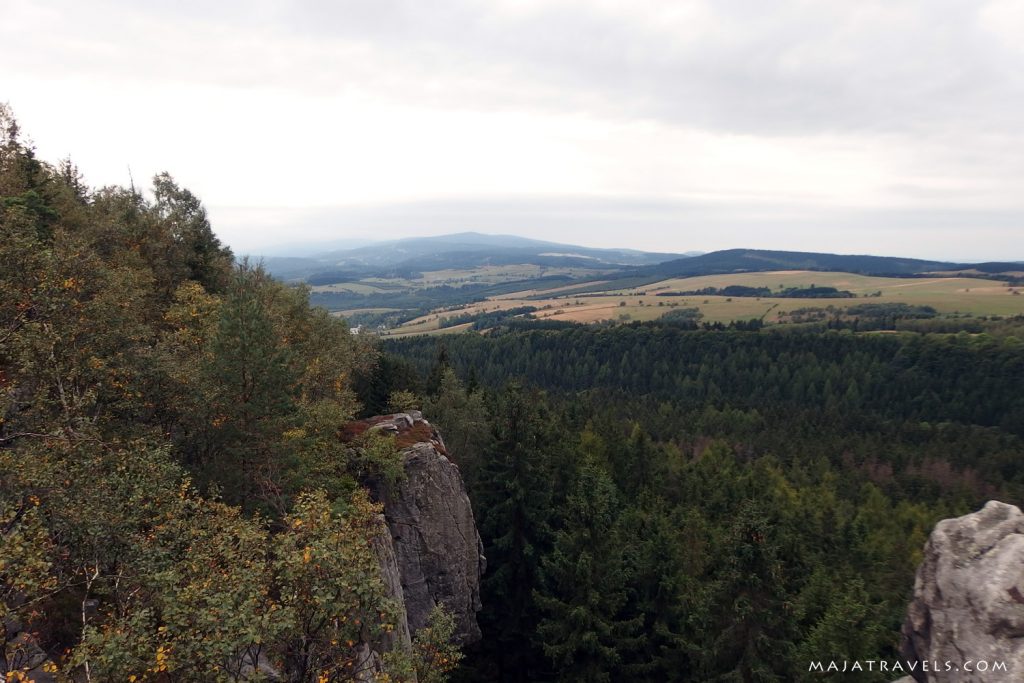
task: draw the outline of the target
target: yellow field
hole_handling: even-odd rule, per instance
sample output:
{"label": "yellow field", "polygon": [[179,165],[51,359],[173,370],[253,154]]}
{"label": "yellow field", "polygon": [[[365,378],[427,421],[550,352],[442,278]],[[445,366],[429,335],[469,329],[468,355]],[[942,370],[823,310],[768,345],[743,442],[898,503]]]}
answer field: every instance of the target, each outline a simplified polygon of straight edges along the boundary
{"label": "yellow field", "polygon": [[[453,311],[432,313],[410,322],[397,330],[403,333],[420,333],[437,329],[439,317],[451,316],[525,306],[536,306],[539,310],[533,314],[537,318],[588,323],[606,320],[652,320],[677,307],[699,307],[707,322],[727,322],[762,317],[766,323],[778,322],[781,315],[803,308],[824,308],[831,305],[842,310],[851,305],[877,303],[900,303],[931,306],[941,313],[955,313],[990,316],[1024,315],[1024,293],[1015,296],[1014,289],[1000,281],[960,277],[896,278],[875,277],[846,273],[809,271],[776,271],[772,272],[706,276],[666,280],[641,287],[575,296],[560,294],[566,286],[539,292],[532,290],[497,297]],[[658,292],[687,291],[712,287],[721,288],[730,285],[779,289],[788,287],[829,286],[856,293],[858,298],[812,299],[761,297],[686,296],[682,297],[657,296]],[[525,297],[544,293],[551,294],[547,299],[530,300]],[[461,326],[444,330],[457,331]]]}
{"label": "yellow field", "polygon": [[[506,299],[521,299],[543,293],[554,295],[562,291],[575,289],[580,287],[579,282],[562,286],[541,290],[537,289],[525,290],[491,297],[491,299],[496,301]],[[587,283],[590,285],[595,285],[604,284],[608,282],[607,280],[598,280]]]}

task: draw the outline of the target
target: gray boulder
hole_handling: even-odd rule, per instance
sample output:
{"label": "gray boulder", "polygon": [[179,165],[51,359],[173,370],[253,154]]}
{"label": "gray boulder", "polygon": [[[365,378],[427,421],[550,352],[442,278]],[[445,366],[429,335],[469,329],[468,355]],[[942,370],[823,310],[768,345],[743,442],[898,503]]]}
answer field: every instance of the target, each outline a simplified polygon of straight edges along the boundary
{"label": "gray boulder", "polygon": [[915,580],[914,593],[902,631],[902,651],[910,666],[917,665],[911,676],[920,683],[999,683],[1024,680],[1024,514],[1015,506],[991,501],[980,511],[958,518],[941,521],[931,534]]}

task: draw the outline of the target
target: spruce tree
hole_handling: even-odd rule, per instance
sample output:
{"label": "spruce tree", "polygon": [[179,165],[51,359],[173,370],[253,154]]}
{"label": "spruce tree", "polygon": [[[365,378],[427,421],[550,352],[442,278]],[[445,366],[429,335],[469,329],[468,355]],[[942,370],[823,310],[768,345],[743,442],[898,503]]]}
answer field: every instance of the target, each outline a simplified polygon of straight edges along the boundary
{"label": "spruce tree", "polygon": [[504,681],[528,681],[537,679],[544,665],[542,652],[533,644],[540,615],[531,589],[539,583],[540,559],[550,545],[553,492],[547,458],[557,446],[535,398],[514,384],[499,397],[493,410],[493,442],[487,450],[477,489],[476,504],[489,568],[482,585],[484,610],[479,617],[484,634],[484,655],[496,666],[498,679]]}
{"label": "spruce tree", "polygon": [[629,620],[622,615],[627,599],[626,573],[621,546],[612,532],[619,512],[617,491],[609,476],[598,464],[587,458],[566,501],[565,526],[556,533],[553,550],[542,560],[543,588],[534,594],[544,614],[537,633],[541,646],[556,670],[557,680],[596,683],[610,681],[622,662],[622,654],[635,647],[639,619]]}
{"label": "spruce tree", "polygon": [[625,614],[640,621],[642,625],[635,650],[626,654],[621,668],[623,680],[691,681],[695,673],[696,646],[690,633],[691,625],[702,621],[702,601],[694,574],[702,568],[705,560],[701,551],[688,558],[685,551],[692,547],[684,537],[685,532],[700,531],[692,520],[684,520],[681,524],[672,518],[670,508],[660,500],[645,495],[636,505],[625,510],[616,524],[615,535],[623,548],[625,569],[628,581],[628,597]]}
{"label": "spruce tree", "polygon": [[724,564],[713,594],[710,640],[706,649],[705,680],[742,683],[765,683],[788,680],[791,673],[792,627],[788,596],[783,581],[783,565],[773,538],[771,525],[757,505],[748,501],[742,505],[732,525],[722,553]]}

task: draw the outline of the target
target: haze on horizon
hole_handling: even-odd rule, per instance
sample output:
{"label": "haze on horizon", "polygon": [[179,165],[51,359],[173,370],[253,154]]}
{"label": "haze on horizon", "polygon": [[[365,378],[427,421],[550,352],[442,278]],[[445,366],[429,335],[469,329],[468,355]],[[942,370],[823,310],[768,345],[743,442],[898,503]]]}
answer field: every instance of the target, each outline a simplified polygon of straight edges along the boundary
{"label": "haze on horizon", "polygon": [[894,255],[962,261],[1024,259],[1024,4],[1018,0],[867,0],[856,3],[625,0],[249,1],[156,3],[121,0],[0,0],[0,101],[8,101],[45,160],[71,155],[92,185],[127,184],[129,166],[137,184],[164,169],[205,201],[218,234],[239,253],[275,253],[314,243],[479,231],[593,246],[681,252],[741,247]]}

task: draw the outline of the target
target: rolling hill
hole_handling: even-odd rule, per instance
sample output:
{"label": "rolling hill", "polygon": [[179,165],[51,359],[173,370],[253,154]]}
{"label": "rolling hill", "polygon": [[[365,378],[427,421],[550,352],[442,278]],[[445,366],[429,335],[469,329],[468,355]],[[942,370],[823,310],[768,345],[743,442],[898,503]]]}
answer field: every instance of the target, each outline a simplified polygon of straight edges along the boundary
{"label": "rolling hill", "polygon": [[803,270],[834,271],[883,276],[904,276],[940,272],[977,271],[989,274],[1021,270],[1023,264],[994,262],[969,264],[896,257],[889,257],[866,255],[844,255],[825,253],[740,249],[731,249],[713,252],[689,258],[669,260],[641,270],[643,274],[678,277],[722,274],[740,272],[754,272],[788,270]]}
{"label": "rolling hill", "polygon": [[577,268],[607,270],[654,265],[665,261],[685,259],[687,255],[675,253],[652,253],[629,249],[600,249],[532,239],[509,235],[494,235],[469,232],[448,235],[392,240],[355,248],[329,251],[305,257],[270,257],[263,259],[267,269],[276,276],[288,280],[303,279],[313,284],[326,284],[351,281],[366,277],[407,278],[426,271],[463,270],[489,266],[504,266],[520,264],[557,268]]}

